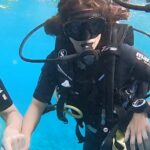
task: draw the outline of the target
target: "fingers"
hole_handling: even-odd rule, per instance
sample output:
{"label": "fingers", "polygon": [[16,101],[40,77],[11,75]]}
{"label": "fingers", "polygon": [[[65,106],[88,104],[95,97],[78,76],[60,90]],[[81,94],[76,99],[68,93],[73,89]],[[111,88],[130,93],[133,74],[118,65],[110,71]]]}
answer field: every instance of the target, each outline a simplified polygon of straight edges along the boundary
{"label": "fingers", "polygon": [[[131,130],[130,127],[131,126],[129,126],[126,131],[125,136],[125,140],[126,144],[129,139],[130,139],[130,149],[132,150],[136,150],[137,149],[136,145],[138,145],[139,149],[142,150],[146,150],[144,148],[142,134],[141,132],[136,133],[135,130]],[[146,139],[147,137],[145,133],[144,132],[143,135]]]}
{"label": "fingers", "polygon": [[147,131],[145,130],[141,131],[139,131],[136,133],[131,134],[130,141],[130,146],[131,150],[136,150],[138,146],[138,148],[140,150],[149,150],[150,149],[149,145],[150,147],[150,144],[148,138]]}
{"label": "fingers", "polygon": [[127,142],[130,138],[130,149],[132,150],[136,150],[135,147],[135,138],[136,140],[134,132],[130,130],[130,127],[128,126],[126,131],[125,134],[125,142]]}
{"label": "fingers", "polygon": [[1,149],[8,150],[13,150],[11,144],[10,139],[5,139],[7,140],[4,140],[2,144],[3,146],[3,148]]}
{"label": "fingers", "polygon": [[30,137],[26,137],[25,145],[23,149],[24,150],[29,150],[30,144]]}
{"label": "fingers", "polygon": [[24,136],[20,134],[21,135],[14,136],[10,138],[7,138],[3,143],[3,147],[5,147],[0,150],[22,150],[25,146],[25,137]]}
{"label": "fingers", "polygon": [[145,130],[143,133],[143,139],[144,147],[145,149],[143,150],[149,150],[150,148],[150,140],[149,142],[150,138],[150,132],[148,131],[146,132]]}
{"label": "fingers", "polygon": [[131,150],[136,150],[135,147],[135,135],[133,134],[131,134],[130,139],[130,146]]}
{"label": "fingers", "polygon": [[146,150],[144,147],[143,143],[139,144],[138,145],[139,150]]}
{"label": "fingers", "polygon": [[144,150],[143,140],[141,132],[140,131],[137,135],[136,139],[138,147],[140,150]]}
{"label": "fingers", "polygon": [[24,136],[22,134],[19,139],[19,149],[21,149],[25,147],[26,141]]}
{"label": "fingers", "polygon": [[25,146],[25,137],[24,136],[20,134],[20,136],[19,134],[16,138],[15,136],[13,140],[12,139],[12,144],[13,150],[22,150]]}
{"label": "fingers", "polygon": [[139,145],[143,142],[142,135],[140,132],[138,135],[137,133],[137,144],[139,144]]}
{"label": "fingers", "polygon": [[133,150],[137,150],[137,146],[139,150],[150,150],[150,141],[149,143],[150,139],[150,126],[148,126],[147,130],[145,129],[141,131],[135,132],[133,131],[135,130],[130,130],[130,127],[127,128],[125,135],[125,142],[127,142],[130,138],[130,149]]}
{"label": "fingers", "polygon": [[19,141],[19,137],[13,137],[12,140],[11,144],[12,142],[11,146],[12,144],[12,149],[14,150],[18,150],[19,144],[20,146]]}
{"label": "fingers", "polygon": [[125,141],[126,143],[129,139],[130,135],[130,129],[128,127],[125,133]]}

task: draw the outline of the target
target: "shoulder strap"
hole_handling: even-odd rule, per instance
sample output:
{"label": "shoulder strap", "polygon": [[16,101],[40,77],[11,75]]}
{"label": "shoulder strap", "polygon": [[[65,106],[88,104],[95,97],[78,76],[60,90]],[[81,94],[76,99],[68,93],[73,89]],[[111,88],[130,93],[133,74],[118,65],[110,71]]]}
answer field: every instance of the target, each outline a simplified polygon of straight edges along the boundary
{"label": "shoulder strap", "polygon": [[113,29],[113,31],[116,30],[116,35],[113,35],[114,32],[112,32],[112,37],[116,36],[116,39],[118,44],[125,43],[131,46],[135,45],[134,44],[134,36],[133,27],[128,25],[129,24],[116,24],[118,23],[114,24]]}

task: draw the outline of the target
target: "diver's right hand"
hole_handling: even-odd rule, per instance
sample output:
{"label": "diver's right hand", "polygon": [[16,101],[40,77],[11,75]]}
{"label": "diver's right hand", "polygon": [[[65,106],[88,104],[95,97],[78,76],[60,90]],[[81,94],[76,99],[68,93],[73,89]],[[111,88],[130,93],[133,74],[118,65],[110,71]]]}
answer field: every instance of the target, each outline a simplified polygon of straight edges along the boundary
{"label": "diver's right hand", "polygon": [[23,150],[23,149],[25,146],[25,140],[26,140],[24,135],[18,131],[19,130],[11,126],[7,126],[4,132],[3,138],[2,141],[2,145],[1,150]]}

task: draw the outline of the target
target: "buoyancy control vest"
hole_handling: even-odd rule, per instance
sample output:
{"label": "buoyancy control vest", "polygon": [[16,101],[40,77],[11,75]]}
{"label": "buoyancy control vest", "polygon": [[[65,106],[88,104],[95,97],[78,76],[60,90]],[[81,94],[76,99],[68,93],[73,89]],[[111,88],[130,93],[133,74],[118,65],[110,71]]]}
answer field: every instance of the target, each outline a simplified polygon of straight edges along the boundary
{"label": "buoyancy control vest", "polygon": [[[130,45],[133,45],[134,44],[132,27],[131,27],[127,25],[125,25],[115,24],[114,28],[114,32],[117,32],[117,38],[116,36],[117,42],[118,43],[126,43]],[[67,55],[67,53],[71,53],[73,48],[69,41],[67,42],[68,39],[64,38],[64,36],[60,36],[58,37],[57,37],[56,41],[55,52],[56,50],[58,54],[61,58],[63,55]],[[74,82],[72,80],[73,72],[71,64],[71,62],[68,63],[67,60],[65,63],[65,61],[58,64],[58,68],[59,72],[61,72],[66,79],[66,80],[70,80],[70,82]],[[128,55],[127,51],[124,51],[123,55]],[[116,84],[121,84],[122,79],[119,80],[121,81]],[[120,78],[124,78],[124,76],[120,75]],[[125,70],[125,68],[121,69],[124,70]],[[133,69],[132,66],[131,68]],[[128,61],[127,59],[126,61]],[[67,50],[68,49],[70,50]]]}
{"label": "buoyancy control vest", "polygon": [[[132,46],[134,43],[134,37],[132,27],[125,24],[115,24],[113,27],[113,31],[111,36],[114,38],[116,38],[116,43],[126,43]],[[59,57],[64,57],[62,56],[69,55],[71,53],[73,53],[73,47],[69,41],[68,42],[68,38],[64,38],[66,37],[63,35],[62,36],[58,36],[56,40],[55,50],[58,53]],[[73,78],[72,80],[73,73],[72,69],[71,62],[61,62],[61,63],[57,65],[59,73],[60,71],[66,79],[68,81],[72,83],[73,83]],[[60,108],[59,105],[61,105],[61,106],[63,105],[58,103],[58,108]],[[117,35],[117,37],[114,36]],[[69,50],[69,51],[67,50],[68,48]],[[63,83],[62,80],[61,83]],[[57,111],[60,112],[60,110]],[[59,114],[58,116],[60,116]],[[64,94],[64,91],[63,92]],[[62,103],[62,100],[61,101]]]}
{"label": "buoyancy control vest", "polygon": [[[57,64],[57,68],[59,73],[59,84],[57,90],[59,99],[57,105],[57,115],[59,119],[65,122],[67,122],[67,120],[64,114],[64,107],[65,103],[72,105],[74,105],[83,111],[88,108],[87,107],[88,103],[82,102],[80,100],[80,103],[76,102],[76,98],[79,97],[79,91],[74,90],[74,82],[75,84],[74,77],[74,71],[72,65],[73,62],[64,61]],[[137,83],[134,79],[128,80],[130,78],[128,77],[125,79],[121,79],[124,77],[121,77],[116,84],[119,84],[116,86],[120,87],[120,89],[118,89],[114,87],[112,87],[113,92],[115,88],[116,92],[116,97],[121,100],[124,99],[125,101],[124,105],[126,105],[127,106],[129,101],[126,100],[128,99],[132,99],[135,95]],[[127,25],[115,24],[113,28],[112,37],[115,38],[115,42],[117,43],[117,46],[123,43],[133,46],[134,42],[134,37],[132,27]],[[57,36],[56,43],[55,50],[59,57],[62,57],[68,54],[72,54],[73,52],[72,46],[68,39],[63,36],[65,35],[61,36]],[[91,92],[91,96],[97,94],[95,93],[101,89],[96,88],[98,87],[98,86],[94,80],[92,82],[92,79],[90,84],[94,90]],[[89,116],[91,116],[85,113],[82,115],[86,114],[86,116],[81,119],[77,119],[77,124],[81,126],[83,121],[87,123],[91,123],[90,121],[88,122]],[[79,132],[78,128],[76,128],[76,132],[79,138],[79,141],[82,142],[82,139]],[[110,109],[108,101],[106,105],[107,105],[109,110],[114,109],[113,108],[114,106],[114,102],[112,99],[111,109]],[[123,84],[123,90],[120,91],[121,88],[120,84],[122,80],[123,80],[127,81]],[[129,70],[129,75],[133,75],[132,74],[133,69],[131,65]],[[100,106],[104,105],[105,101],[106,100],[102,100],[103,103],[99,103],[98,106]],[[101,74],[101,77],[97,78],[101,81],[105,74]],[[113,80],[111,79],[109,80],[113,81],[113,85],[114,83],[115,77],[114,75]],[[117,52],[116,54],[115,52],[115,56],[119,56],[119,52]],[[103,125],[105,121],[101,119]],[[124,93],[125,90],[128,90],[128,92]],[[103,116],[102,111],[104,110],[101,110],[101,113]],[[113,65],[116,66],[116,63]],[[114,94],[115,93],[110,93],[110,94]],[[126,68],[122,68],[122,70],[124,69]],[[104,89],[103,89],[105,93],[106,88],[105,91]],[[73,113],[77,113],[75,112],[73,111]],[[127,83],[131,82],[130,83],[130,84]],[[98,101],[94,102],[97,103],[97,102]],[[107,91],[109,90],[108,88]],[[112,113],[111,111],[109,112]]]}

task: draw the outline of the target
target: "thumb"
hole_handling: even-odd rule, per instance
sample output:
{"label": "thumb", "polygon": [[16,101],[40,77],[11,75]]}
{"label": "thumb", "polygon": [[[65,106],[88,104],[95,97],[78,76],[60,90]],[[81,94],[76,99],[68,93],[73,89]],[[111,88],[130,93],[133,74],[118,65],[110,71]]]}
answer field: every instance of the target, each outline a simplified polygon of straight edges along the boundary
{"label": "thumb", "polygon": [[4,140],[2,144],[1,150],[12,150],[11,143],[9,140],[9,139],[5,140]]}

